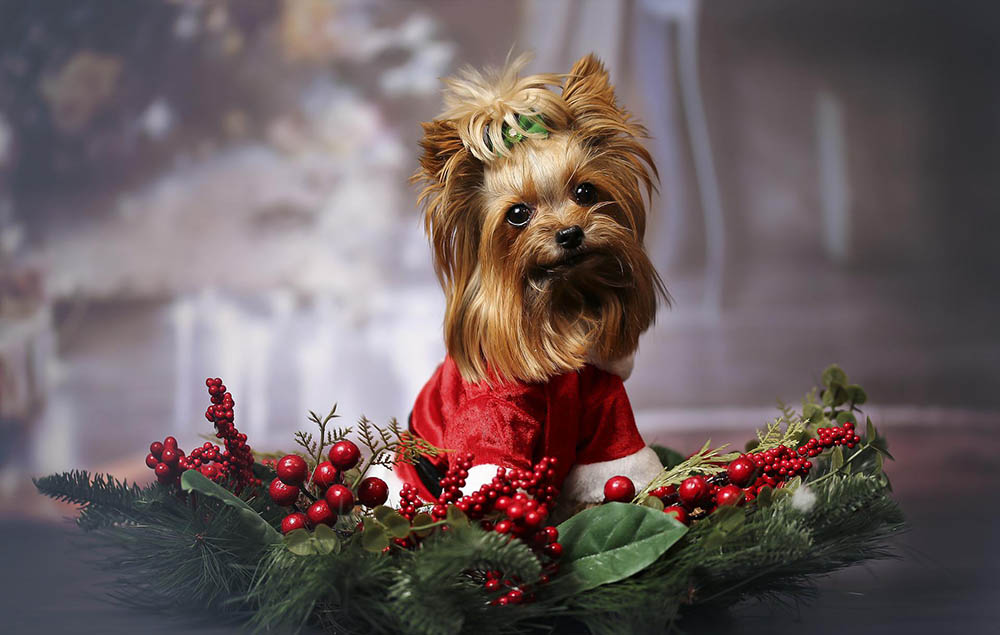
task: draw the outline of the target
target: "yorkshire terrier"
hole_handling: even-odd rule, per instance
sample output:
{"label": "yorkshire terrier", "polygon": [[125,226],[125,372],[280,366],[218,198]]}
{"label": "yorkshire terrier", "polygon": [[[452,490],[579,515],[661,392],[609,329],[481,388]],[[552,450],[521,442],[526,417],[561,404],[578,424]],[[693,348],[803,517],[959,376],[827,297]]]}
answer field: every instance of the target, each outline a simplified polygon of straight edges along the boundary
{"label": "yorkshire terrier", "polygon": [[[579,60],[568,74],[517,75],[530,59],[523,55],[502,69],[464,70],[459,77],[446,80],[445,113],[423,126],[422,155],[414,181],[422,187],[420,197],[435,267],[446,297],[444,328],[447,356],[418,396],[409,420],[410,432],[436,446],[475,456],[467,478],[466,493],[493,479],[498,467],[528,469],[543,456],[555,457],[562,502],[600,503],[605,483],[611,476],[626,475],[641,489],[663,469],[638,432],[622,380],[629,374],[640,335],[653,323],[659,299],[668,300],[667,293],[643,246],[648,201],[657,172],[651,156],[641,143],[647,132],[618,103],[606,69],[593,54]],[[413,465],[398,464],[395,472],[430,502],[441,492],[436,481],[447,471],[449,452]]]}

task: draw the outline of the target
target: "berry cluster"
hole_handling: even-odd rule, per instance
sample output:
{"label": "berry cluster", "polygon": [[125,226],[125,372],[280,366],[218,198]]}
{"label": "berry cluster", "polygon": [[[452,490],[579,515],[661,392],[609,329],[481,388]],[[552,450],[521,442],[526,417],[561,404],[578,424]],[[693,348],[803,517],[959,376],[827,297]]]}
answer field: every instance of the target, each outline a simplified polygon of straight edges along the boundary
{"label": "berry cluster", "polygon": [[145,459],[146,465],[155,471],[158,481],[162,484],[177,483],[182,472],[191,469],[197,469],[206,477],[216,481],[231,478],[234,491],[239,491],[248,485],[259,486],[261,481],[255,477],[252,470],[254,459],[250,446],[246,444],[246,435],[239,432],[234,425],[234,400],[219,378],[208,378],[206,383],[212,404],[206,412],[206,418],[215,424],[217,437],[224,440],[225,450],[208,441],[187,455],[179,448],[175,437],[168,437],[161,442],[153,442],[150,446],[150,452]]}
{"label": "berry cluster", "polygon": [[176,483],[186,467],[182,467],[181,461],[186,458],[183,451],[178,446],[177,440],[173,436],[168,436],[162,442],[156,441],[151,443],[149,448],[150,452],[145,459],[145,463],[149,468],[154,470],[158,481],[162,484]]}
{"label": "berry cluster", "polygon": [[[280,506],[296,508],[282,520],[282,532],[287,533],[296,529],[322,525],[334,526],[339,515],[350,513],[358,502],[368,507],[374,507],[382,504],[388,499],[388,486],[382,479],[371,477],[363,479],[358,485],[356,493],[343,483],[343,474],[357,466],[360,460],[360,451],[355,443],[342,439],[329,448],[328,460],[318,464],[313,470],[311,480],[307,481],[309,474],[308,465],[305,459],[298,455],[287,455],[278,460],[274,465],[277,476],[269,484],[268,493],[274,503]],[[303,513],[296,507],[301,495],[311,502]]]}
{"label": "berry cluster", "polygon": [[803,446],[798,449],[798,454],[812,457],[817,455],[827,448],[843,445],[852,450],[860,442],[860,438],[855,432],[853,422],[847,421],[841,426],[836,426],[825,428],[818,428],[817,433],[817,438],[811,439]]}
{"label": "berry cluster", "polygon": [[[491,593],[503,591],[490,602],[497,605],[517,604],[534,600],[533,584],[545,584],[558,570],[558,561],[564,548],[558,542],[558,529],[544,523],[560,490],[554,485],[556,474],[556,458],[544,457],[531,470],[499,468],[493,479],[471,494],[463,495],[462,490],[466,483],[475,458],[471,453],[450,457],[447,473],[439,480],[442,490],[429,513],[436,522],[446,518],[449,505],[454,505],[484,529],[521,540],[547,561],[542,574],[536,582],[528,583],[516,577],[506,578],[501,571],[489,571],[471,574],[483,583],[484,588]],[[400,493],[400,514],[412,522],[423,504],[416,488],[404,483]],[[392,540],[396,545],[405,548],[415,547],[420,540],[412,533],[408,538]]]}
{"label": "berry cluster", "polygon": [[[730,462],[723,473],[711,477],[701,476],[692,476],[684,480],[679,486],[659,487],[649,493],[664,502],[664,512],[672,515],[678,520],[686,524],[693,518],[700,518],[710,513],[720,506],[735,505],[755,499],[764,487],[779,488],[795,476],[806,477],[813,465],[809,459],[836,445],[843,445],[852,450],[860,441],[853,423],[848,421],[842,425],[817,429],[817,438],[811,439],[796,449],[783,445],[763,451],[747,453]],[[612,481],[626,477],[613,477],[605,487],[606,499],[615,500],[608,494],[612,489],[625,487],[621,484],[613,486]]]}
{"label": "berry cluster", "polygon": [[206,383],[212,404],[205,412],[206,419],[214,423],[216,430],[216,437],[224,440],[225,452],[217,453],[222,462],[217,469],[219,477],[228,477],[232,479],[235,491],[239,491],[249,485],[260,485],[260,480],[254,477],[253,470],[254,458],[250,446],[246,444],[247,436],[236,429],[234,422],[234,400],[220,378],[207,378]]}

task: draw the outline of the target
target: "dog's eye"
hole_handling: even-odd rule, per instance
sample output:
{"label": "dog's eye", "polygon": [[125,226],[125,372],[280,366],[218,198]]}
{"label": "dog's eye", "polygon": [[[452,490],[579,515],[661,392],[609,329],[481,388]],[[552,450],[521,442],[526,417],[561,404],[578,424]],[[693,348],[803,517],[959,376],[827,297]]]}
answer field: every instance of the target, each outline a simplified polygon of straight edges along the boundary
{"label": "dog's eye", "polygon": [[515,227],[522,227],[527,224],[531,216],[531,209],[526,205],[522,203],[511,206],[507,211],[506,216],[506,221],[511,225]]}
{"label": "dog's eye", "polygon": [[588,206],[594,204],[597,200],[597,190],[592,184],[585,182],[577,185],[573,193],[573,198],[575,202],[582,206]]}

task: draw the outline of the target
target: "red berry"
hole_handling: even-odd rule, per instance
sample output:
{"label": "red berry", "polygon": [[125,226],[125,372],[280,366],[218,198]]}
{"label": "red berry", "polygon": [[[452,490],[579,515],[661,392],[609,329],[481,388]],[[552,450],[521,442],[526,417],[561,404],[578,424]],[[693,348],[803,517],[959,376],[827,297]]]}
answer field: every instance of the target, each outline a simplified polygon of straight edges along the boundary
{"label": "red berry", "polygon": [[171,466],[166,463],[158,463],[154,468],[156,476],[160,479],[165,479],[170,477],[174,474]]}
{"label": "red berry", "polygon": [[278,478],[287,485],[301,486],[307,477],[308,471],[306,461],[301,457],[297,455],[286,455],[279,460],[275,468]]}
{"label": "red berry", "polygon": [[299,488],[293,485],[289,485],[285,483],[278,478],[274,478],[269,487],[269,494],[274,503],[280,506],[289,506],[295,503],[299,495]]}
{"label": "red berry", "polygon": [[743,499],[743,493],[742,489],[735,485],[728,485],[720,488],[715,498],[717,505],[721,506],[728,505],[738,505]]}
{"label": "red berry", "polygon": [[325,461],[317,465],[313,473],[312,482],[324,490],[335,483],[339,476],[339,471],[329,461]]}
{"label": "red berry", "polygon": [[145,463],[150,469],[154,469],[159,462],[158,458],[153,454],[151,453],[146,456]]}
{"label": "red berry", "polygon": [[509,533],[512,527],[511,521],[507,520],[500,520],[495,524],[494,529],[497,533],[504,534]]}
{"label": "red berry", "polygon": [[523,504],[514,502],[507,507],[506,512],[507,516],[512,520],[517,520],[521,518],[524,514],[524,509]]}
{"label": "red berry", "polygon": [[558,539],[559,533],[558,529],[554,526],[548,526],[543,529],[548,543],[555,543]]}
{"label": "red berry", "polygon": [[152,455],[158,459],[159,459],[164,448],[163,443],[157,441],[152,443],[151,443],[149,448]]}
{"label": "red berry", "polygon": [[342,471],[350,470],[356,466],[360,459],[360,449],[352,442],[345,439],[334,444],[329,450],[328,457],[331,463],[337,468]]}
{"label": "red berry", "polygon": [[176,464],[179,458],[179,456],[176,447],[172,448],[170,447],[166,447],[161,454],[161,461],[168,464],[172,466]]}
{"label": "red berry", "polygon": [[163,446],[166,449],[171,449],[176,450],[178,446],[176,438],[172,437],[173,436],[169,436],[164,439]]}
{"label": "red berry", "polygon": [[310,522],[314,525],[324,524],[328,525],[332,525],[336,522],[337,517],[330,508],[326,501],[321,500],[312,504],[307,511],[307,515]]}
{"label": "red berry", "polygon": [[347,513],[353,508],[355,503],[353,494],[349,488],[343,485],[336,484],[328,488],[325,494],[325,499],[331,509],[335,513]]}
{"label": "red berry", "polygon": [[546,518],[536,510],[534,511],[530,511],[525,514],[523,520],[525,525],[532,528],[537,527],[543,523]]}
{"label": "red berry", "polygon": [[756,471],[756,465],[748,457],[742,456],[729,463],[727,471],[731,483],[742,487],[747,485],[752,482]]}
{"label": "red berry", "polygon": [[682,504],[689,508],[693,508],[706,499],[709,493],[709,485],[705,478],[701,476],[695,476],[685,479],[678,488],[678,495]]}
{"label": "red berry", "polygon": [[199,468],[201,473],[208,478],[213,479],[219,475],[218,468],[215,464],[205,464]]}
{"label": "red berry", "polygon": [[382,479],[375,477],[368,477],[361,481],[358,488],[358,498],[362,505],[369,507],[375,507],[384,504],[388,498],[388,485]]}
{"label": "red berry", "polygon": [[631,502],[635,495],[635,487],[631,479],[625,476],[615,476],[607,480],[604,489],[605,502]]}
{"label": "red berry", "polygon": [[297,512],[286,516],[282,521],[281,526],[282,533],[286,534],[297,529],[306,528],[308,519],[306,515],[300,512]]}
{"label": "red berry", "polygon": [[554,559],[558,559],[562,555],[563,551],[562,545],[558,542],[554,542],[547,545],[543,548],[543,552],[549,557]]}
{"label": "red berry", "polygon": [[681,523],[687,525],[689,520],[687,511],[684,507],[677,505],[664,508],[663,512],[670,515]]}

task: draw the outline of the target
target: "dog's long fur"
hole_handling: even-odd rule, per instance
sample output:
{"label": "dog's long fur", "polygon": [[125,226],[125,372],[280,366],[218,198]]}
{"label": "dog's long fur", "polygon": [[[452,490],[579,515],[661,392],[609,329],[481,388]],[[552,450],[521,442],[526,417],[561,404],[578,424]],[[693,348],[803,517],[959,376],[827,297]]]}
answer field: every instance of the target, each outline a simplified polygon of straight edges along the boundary
{"label": "dog's long fur", "polygon": [[[640,142],[646,130],[618,105],[605,68],[590,54],[577,62],[567,76],[547,74],[518,78],[529,58],[522,55],[504,68],[483,73],[472,70],[446,82],[445,111],[439,119],[424,124],[423,153],[414,181],[422,185],[420,197],[437,273],[446,295],[445,344],[466,381],[514,379],[533,382],[581,368],[589,360],[613,361],[634,353],[640,335],[654,321],[658,297],[670,298],[645,252],[646,200],[652,193],[657,172],[650,155]],[[569,256],[554,242],[555,231],[575,225],[584,229],[583,245]],[[505,221],[507,209],[521,202],[533,209],[529,224],[518,229]],[[597,187],[597,202],[580,206],[572,194],[582,182]],[[548,133],[523,129],[519,115],[539,118]],[[504,126],[525,137],[508,148],[504,143]]]}

